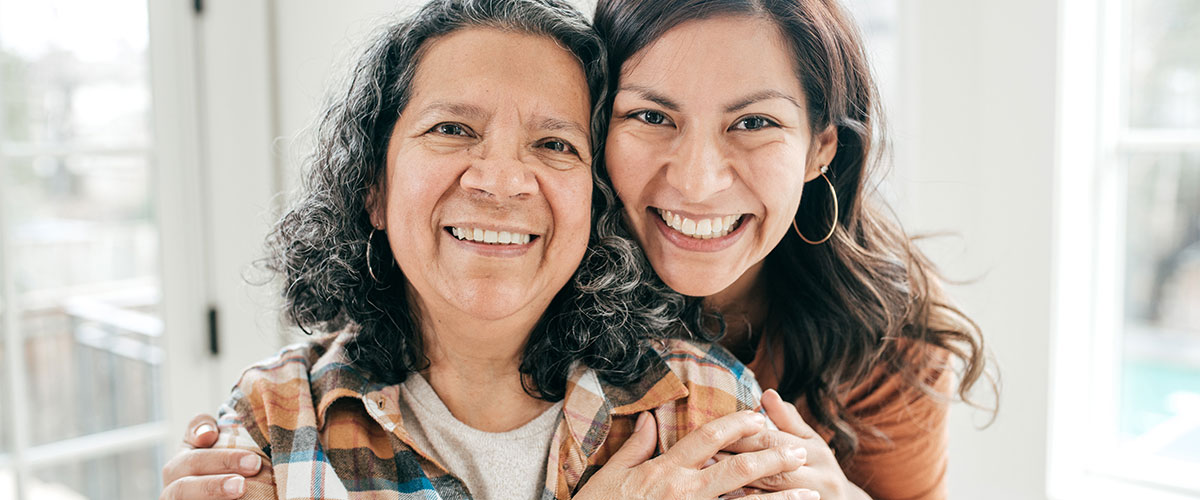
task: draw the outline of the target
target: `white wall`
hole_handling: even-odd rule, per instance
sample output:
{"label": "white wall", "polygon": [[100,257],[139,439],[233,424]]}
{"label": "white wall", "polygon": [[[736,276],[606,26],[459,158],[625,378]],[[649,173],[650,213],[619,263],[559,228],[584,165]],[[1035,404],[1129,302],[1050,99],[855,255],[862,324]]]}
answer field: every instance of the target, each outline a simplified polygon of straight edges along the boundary
{"label": "white wall", "polygon": [[[897,119],[903,194],[899,210],[908,229],[914,233],[952,231],[958,235],[934,240],[926,248],[950,278],[973,282],[950,288],[965,310],[980,324],[1003,379],[999,413],[993,425],[982,431],[977,428],[989,415],[958,404],[951,413],[951,497],[969,499],[1044,499],[1051,312],[1051,230],[1055,159],[1056,30],[1057,2],[1042,0],[983,1],[939,0],[910,0],[905,7],[902,47],[906,102],[903,107],[909,114]],[[982,391],[980,401],[991,403]]]}

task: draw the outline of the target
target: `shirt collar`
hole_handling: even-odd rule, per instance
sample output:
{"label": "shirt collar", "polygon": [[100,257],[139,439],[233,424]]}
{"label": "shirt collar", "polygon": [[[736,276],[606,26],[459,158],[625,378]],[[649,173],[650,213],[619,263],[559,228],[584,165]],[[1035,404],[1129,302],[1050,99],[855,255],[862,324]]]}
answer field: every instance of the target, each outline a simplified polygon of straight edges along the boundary
{"label": "shirt collar", "polygon": [[647,355],[649,366],[638,380],[630,384],[619,386],[601,381],[596,371],[577,362],[572,367],[568,381],[563,411],[568,428],[584,455],[590,457],[606,439],[614,416],[632,415],[659,407],[671,401],[689,396],[688,390],[670,368],[656,345]]}
{"label": "shirt collar", "polygon": [[[572,435],[586,456],[591,456],[607,437],[614,416],[632,415],[659,407],[671,401],[689,396],[688,390],[670,368],[660,352],[662,345],[658,344],[646,354],[648,365],[642,376],[633,383],[620,386],[601,381],[597,371],[576,361],[570,369],[563,408],[564,418]],[[364,399],[365,395],[379,391],[384,388],[382,384],[375,382],[349,362],[345,346],[354,333],[344,333],[319,341],[316,349],[324,349],[310,370],[313,399],[316,403],[316,423],[319,430],[324,427],[326,412],[333,403],[342,398]]]}
{"label": "shirt collar", "polygon": [[316,349],[325,349],[310,369],[309,378],[312,391],[313,401],[317,403],[316,412],[316,422],[318,430],[324,428],[326,412],[334,402],[345,397],[359,399],[372,390],[372,383],[366,375],[350,363],[346,347],[349,340],[353,337],[354,333],[342,333],[318,341]]}

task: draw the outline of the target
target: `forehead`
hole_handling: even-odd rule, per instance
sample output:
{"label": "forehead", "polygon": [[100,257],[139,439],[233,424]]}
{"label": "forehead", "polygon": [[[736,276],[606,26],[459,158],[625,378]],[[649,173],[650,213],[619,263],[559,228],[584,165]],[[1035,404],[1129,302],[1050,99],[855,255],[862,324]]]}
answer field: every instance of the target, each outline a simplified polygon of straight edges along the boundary
{"label": "forehead", "polygon": [[491,111],[504,106],[516,106],[521,111],[558,116],[580,122],[585,128],[588,122],[590,95],[582,66],[573,54],[549,37],[521,32],[484,27],[461,29],[428,42],[417,65],[410,103],[437,101],[465,102]]}
{"label": "forehead", "polygon": [[619,77],[623,86],[627,83],[680,93],[690,93],[699,96],[772,88],[784,91],[798,99],[802,97],[793,54],[776,24],[765,18],[736,15],[728,15],[685,22],[672,28],[624,63]]}

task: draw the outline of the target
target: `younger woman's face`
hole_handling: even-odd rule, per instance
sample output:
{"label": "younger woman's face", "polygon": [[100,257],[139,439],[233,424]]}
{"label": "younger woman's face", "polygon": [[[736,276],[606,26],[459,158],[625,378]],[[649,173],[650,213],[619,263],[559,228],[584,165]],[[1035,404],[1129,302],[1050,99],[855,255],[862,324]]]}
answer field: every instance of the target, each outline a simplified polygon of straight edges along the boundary
{"label": "younger woman's face", "polygon": [[710,296],[725,290],[740,279],[753,280],[761,262],[790,229],[806,182],[815,178],[836,152],[836,134],[831,127],[814,137],[792,55],[776,26],[768,20],[749,17],[730,16],[686,22],[672,29],[623,64],[607,139],[605,163],[613,183],[626,208],[626,219],[659,276],[676,291],[693,296]]}

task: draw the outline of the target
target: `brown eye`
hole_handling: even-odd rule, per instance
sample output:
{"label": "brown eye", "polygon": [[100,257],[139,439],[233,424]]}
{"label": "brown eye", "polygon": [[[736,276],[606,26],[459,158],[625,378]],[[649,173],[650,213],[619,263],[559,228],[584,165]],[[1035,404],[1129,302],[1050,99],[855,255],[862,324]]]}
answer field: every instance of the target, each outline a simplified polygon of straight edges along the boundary
{"label": "brown eye", "polygon": [[634,113],[630,115],[631,117],[648,124],[653,125],[671,125],[670,120],[663,114],[659,112],[651,110],[642,110]]}
{"label": "brown eye", "polygon": [[555,139],[544,141],[540,146],[546,149],[561,153],[575,153],[576,149],[567,142]]}
{"label": "brown eye", "polygon": [[756,130],[768,127],[776,127],[779,125],[766,118],[759,116],[749,116],[740,120],[734,125],[733,129],[742,130]]}
{"label": "brown eye", "polygon": [[439,123],[429,131],[445,135],[470,137],[472,135],[466,127],[460,124],[454,123]]}

